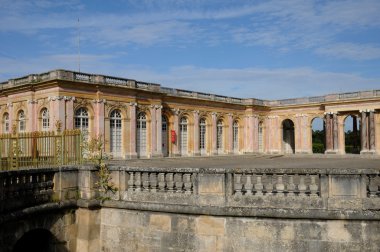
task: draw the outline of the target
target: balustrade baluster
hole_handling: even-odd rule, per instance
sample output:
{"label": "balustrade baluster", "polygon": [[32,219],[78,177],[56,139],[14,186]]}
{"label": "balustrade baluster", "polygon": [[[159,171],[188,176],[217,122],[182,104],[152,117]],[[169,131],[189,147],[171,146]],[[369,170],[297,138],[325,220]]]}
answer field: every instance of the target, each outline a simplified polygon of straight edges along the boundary
{"label": "balustrade baluster", "polygon": [[256,178],[256,182],[254,186],[256,193],[257,196],[262,196],[263,194],[263,190],[264,188],[262,182],[262,177],[261,175],[257,175]]}
{"label": "balustrade baluster", "polygon": [[252,174],[247,174],[246,177],[246,181],[244,185],[245,192],[247,192],[244,194],[248,195],[252,195],[252,190],[253,186],[252,181]]}
{"label": "balustrade baluster", "polygon": [[159,173],[158,176],[158,184],[159,190],[160,192],[164,192],[166,188],[165,175],[165,173]]}
{"label": "balustrade baluster", "polygon": [[298,186],[299,196],[304,197],[306,196],[306,191],[307,187],[305,183],[305,175],[299,175],[300,180]]}
{"label": "balustrade baluster", "polygon": [[283,175],[277,174],[277,181],[275,185],[275,189],[276,189],[277,196],[284,196],[284,192],[285,186],[283,182]]}
{"label": "balustrade baluster", "polygon": [[270,196],[273,195],[273,188],[272,177],[271,175],[267,175],[266,177],[267,179],[267,183],[265,185],[266,196]]}
{"label": "balustrade baluster", "polygon": [[310,196],[313,197],[317,197],[318,195],[319,190],[319,186],[316,183],[316,175],[311,175],[310,178],[311,180],[309,188],[310,190]]}
{"label": "balustrade baluster", "polygon": [[168,192],[172,192],[170,193],[174,192],[174,188],[173,173],[167,173],[166,176],[166,183]]}
{"label": "balustrade baluster", "polygon": [[157,184],[158,186],[157,179],[157,173],[152,172],[152,174],[151,172],[149,177],[150,181],[150,184],[151,192],[157,192]]}
{"label": "balustrade baluster", "polygon": [[242,186],[243,186],[241,182],[241,179],[242,175],[240,174],[234,174],[235,181],[234,182],[234,189],[235,195],[241,196],[242,194]]}
{"label": "balustrade baluster", "polygon": [[174,177],[175,185],[175,189],[177,193],[182,193],[183,191],[183,186],[182,173],[175,173]]}
{"label": "balustrade baluster", "polygon": [[129,193],[130,192],[134,191],[135,188],[134,183],[134,172],[129,172],[128,188]]}
{"label": "balustrade baluster", "polygon": [[148,192],[149,192],[150,188],[149,173],[145,172],[143,173],[142,174],[142,179],[143,191]]}
{"label": "balustrade baluster", "polygon": [[380,184],[378,180],[379,177],[375,175],[371,175],[369,176],[369,180],[368,191],[369,197],[374,198],[372,197],[377,197],[379,192],[379,184]]}
{"label": "balustrade baluster", "polygon": [[135,175],[135,184],[134,182],[135,187],[135,191],[139,191],[138,192],[142,190],[141,186],[142,188],[141,173],[142,172],[136,172]]}
{"label": "balustrade baluster", "polygon": [[288,196],[295,196],[295,191],[296,187],[294,183],[294,176],[292,175],[288,175],[288,181],[287,188]]}
{"label": "balustrade baluster", "polygon": [[192,187],[191,174],[187,174],[187,173],[183,175],[184,186],[185,194],[191,194],[192,192]]}

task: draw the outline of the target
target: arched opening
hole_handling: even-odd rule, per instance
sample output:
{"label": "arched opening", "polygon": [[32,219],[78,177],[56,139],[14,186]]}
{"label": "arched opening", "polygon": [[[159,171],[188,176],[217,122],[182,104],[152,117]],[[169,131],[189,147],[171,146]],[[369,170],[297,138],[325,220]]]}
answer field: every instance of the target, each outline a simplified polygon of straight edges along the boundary
{"label": "arched opening", "polygon": [[85,141],[89,140],[88,139],[89,131],[88,133],[89,125],[89,117],[87,109],[83,107],[80,108],[75,111],[74,122],[74,126],[76,129],[80,129],[83,135]]}
{"label": "arched opening", "polygon": [[290,154],[295,153],[295,141],[294,128],[294,124],[292,120],[288,119],[287,119],[282,122],[283,132],[283,152],[287,154]]}
{"label": "arched opening", "polygon": [[260,153],[263,153],[264,151],[263,137],[263,133],[264,127],[263,122],[259,122],[258,129],[258,148]]}
{"label": "arched opening", "polygon": [[326,138],[325,133],[325,123],[323,119],[318,117],[312,120],[311,128],[312,132],[312,152],[315,153],[325,153],[326,148],[325,141]]}
{"label": "arched opening", "polygon": [[162,116],[162,152],[164,157],[168,156],[169,155],[168,150],[168,120],[166,116]]}
{"label": "arched opening", "polygon": [[218,154],[222,154],[224,152],[223,137],[223,122],[222,120],[218,120],[217,123],[217,150]]}
{"label": "arched opening", "polygon": [[137,134],[136,141],[137,153],[138,157],[146,156],[146,138],[147,140],[146,134],[147,136],[146,114],[142,112],[141,111],[138,115],[137,120],[137,127],[136,136]]}
{"label": "arched opening", "polygon": [[110,147],[113,157],[119,157],[121,156],[122,144],[122,121],[121,114],[120,110],[113,110],[110,115]]}
{"label": "arched opening", "polygon": [[239,125],[238,121],[234,121],[233,124],[233,151],[234,153],[238,153],[239,151]]}
{"label": "arched opening", "polygon": [[23,110],[20,110],[18,113],[18,128],[19,132],[24,132],[26,129],[26,119],[25,114]]}
{"label": "arched opening", "polygon": [[50,123],[49,112],[47,108],[43,108],[41,111],[41,130],[44,131],[48,131],[50,127]]}
{"label": "arched opening", "polygon": [[9,133],[10,125],[9,119],[9,115],[8,113],[4,113],[3,118],[3,133]]}
{"label": "arched opening", "polygon": [[50,231],[43,229],[34,229],[24,234],[17,242],[13,248],[13,252],[36,251],[41,252],[64,251],[62,252],[68,251],[65,245],[65,242],[60,242]]}
{"label": "arched opening", "polygon": [[344,123],[345,146],[345,151],[346,153],[355,154],[359,154],[361,149],[361,140],[360,136],[361,124],[358,116],[354,115],[350,115],[345,118]]}
{"label": "arched opening", "polygon": [[205,118],[201,118],[199,125],[199,146],[201,155],[206,155],[206,140],[207,142],[206,133],[206,129],[207,123],[206,125],[206,120]]}
{"label": "arched opening", "polygon": [[187,155],[188,137],[188,121],[186,117],[182,117],[180,120],[180,140],[179,138],[180,144],[180,148],[181,154],[182,156]]}

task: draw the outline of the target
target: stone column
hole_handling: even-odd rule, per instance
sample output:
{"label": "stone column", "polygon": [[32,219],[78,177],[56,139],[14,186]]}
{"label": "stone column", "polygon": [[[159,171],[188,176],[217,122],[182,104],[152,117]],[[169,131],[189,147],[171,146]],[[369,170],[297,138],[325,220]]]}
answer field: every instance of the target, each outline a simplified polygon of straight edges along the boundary
{"label": "stone column", "polygon": [[211,151],[212,155],[217,155],[217,113],[213,112],[212,114],[211,112],[212,118],[212,149]]}
{"label": "stone column", "polygon": [[95,109],[94,114],[95,112],[94,119],[94,129],[95,137],[101,137],[101,138],[104,144],[105,137],[104,139],[104,123],[105,117],[104,119],[105,108],[105,104],[106,100],[104,99],[95,99],[93,102],[95,106],[94,107]]}
{"label": "stone column", "polygon": [[333,147],[332,144],[333,141],[332,136],[332,127],[331,114],[327,113],[325,113],[325,123],[326,127],[325,131],[325,135],[326,141],[325,139],[326,147],[325,153],[327,153],[331,151]]}
{"label": "stone column", "polygon": [[375,134],[375,121],[374,110],[370,110],[369,115],[369,140],[370,144],[369,145],[371,153],[376,151],[375,140],[376,135]]}
{"label": "stone column", "polygon": [[156,153],[157,149],[157,128],[156,113],[156,109],[155,105],[151,105],[150,107],[151,119],[151,126],[150,128],[151,132],[150,136],[151,136],[150,142],[151,141],[150,155],[148,156],[152,156]]}
{"label": "stone column", "polygon": [[367,112],[363,111],[359,111],[361,112],[361,152],[364,152],[368,150],[367,145]]}
{"label": "stone column", "polygon": [[232,154],[234,152],[233,147],[233,116],[232,114],[228,114],[228,143],[229,143],[227,147],[227,153]]}
{"label": "stone column", "polygon": [[75,97],[66,97],[66,104],[65,102],[66,109],[65,124],[62,125],[62,129],[73,129],[74,127],[74,105]]}
{"label": "stone column", "polygon": [[252,151],[255,152],[259,152],[259,142],[258,135],[259,119],[257,115],[254,115],[253,118],[252,139],[253,137],[252,144]]}
{"label": "stone column", "polygon": [[136,111],[137,103],[131,102],[130,105],[130,152],[129,154],[130,158],[137,158],[136,145]]}
{"label": "stone column", "polygon": [[199,156],[200,155],[199,144],[200,133],[199,130],[199,111],[195,110],[197,111],[193,111],[194,121],[194,154],[195,156]]}
{"label": "stone column", "polygon": [[[172,148],[172,155],[175,156],[179,156],[179,145],[178,147],[179,141],[178,142],[179,136],[179,113],[180,113],[179,109],[174,109],[173,111],[174,117],[173,124],[174,122],[173,128],[175,132],[176,136],[176,142],[171,144]],[[169,136],[171,138],[171,135],[170,133]],[[170,143],[171,141],[171,139],[170,138]]]}
{"label": "stone column", "polygon": [[[32,100],[28,100],[27,104],[27,108],[28,112],[27,116],[28,122],[27,120],[26,130],[27,132],[31,132],[39,130],[41,130],[42,129],[38,127],[38,117],[40,116],[38,112],[36,109],[37,102],[38,101],[30,99]],[[50,122],[50,126],[51,128],[51,124]]]}
{"label": "stone column", "polygon": [[157,105],[156,108],[156,123],[157,141],[157,145],[156,154],[154,155],[162,157],[163,156],[162,149],[162,107],[163,109],[162,105]]}
{"label": "stone column", "polygon": [[338,122],[337,113],[334,113],[333,116],[333,143],[334,151],[337,152],[339,148],[338,143]]}
{"label": "stone column", "polygon": [[61,96],[53,96],[48,98],[49,102],[50,100],[50,111],[49,109],[50,123],[52,128],[50,129],[54,129],[55,126],[54,126],[57,121],[60,120],[62,123],[62,129],[66,128],[65,127],[65,102],[65,97]]}

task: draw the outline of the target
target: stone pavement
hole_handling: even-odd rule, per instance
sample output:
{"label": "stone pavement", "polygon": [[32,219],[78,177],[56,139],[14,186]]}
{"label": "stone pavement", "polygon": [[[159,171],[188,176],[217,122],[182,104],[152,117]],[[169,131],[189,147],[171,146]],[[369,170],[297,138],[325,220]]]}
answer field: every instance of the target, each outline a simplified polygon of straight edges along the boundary
{"label": "stone pavement", "polygon": [[325,169],[323,168],[344,169],[380,169],[380,156],[342,155],[320,155],[249,155],[227,156],[199,157],[188,157],[166,158],[143,159],[123,160],[111,160],[109,163],[116,166],[141,167],[174,168],[288,168]]}

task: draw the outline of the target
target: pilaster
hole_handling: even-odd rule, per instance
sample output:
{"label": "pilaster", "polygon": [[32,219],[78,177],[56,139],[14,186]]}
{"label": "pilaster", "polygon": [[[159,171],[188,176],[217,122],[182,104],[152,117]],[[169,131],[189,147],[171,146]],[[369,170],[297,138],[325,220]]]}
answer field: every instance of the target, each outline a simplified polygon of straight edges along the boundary
{"label": "pilaster", "polygon": [[133,102],[132,102],[128,105],[130,105],[130,143],[130,148],[129,157],[132,158],[137,158],[136,145],[136,111],[137,103]]}
{"label": "pilaster", "polygon": [[193,111],[194,121],[194,154],[195,156],[199,156],[200,155],[199,144],[200,133],[199,130],[199,112],[200,111],[197,110]]}
{"label": "pilaster", "polygon": [[212,122],[212,152],[211,150],[212,155],[216,155],[218,154],[217,151],[217,113],[213,112],[212,114],[211,112]]}
{"label": "pilaster", "polygon": [[229,113],[228,116],[228,142],[227,151],[229,154],[233,154],[234,153],[233,146],[233,115]]}

